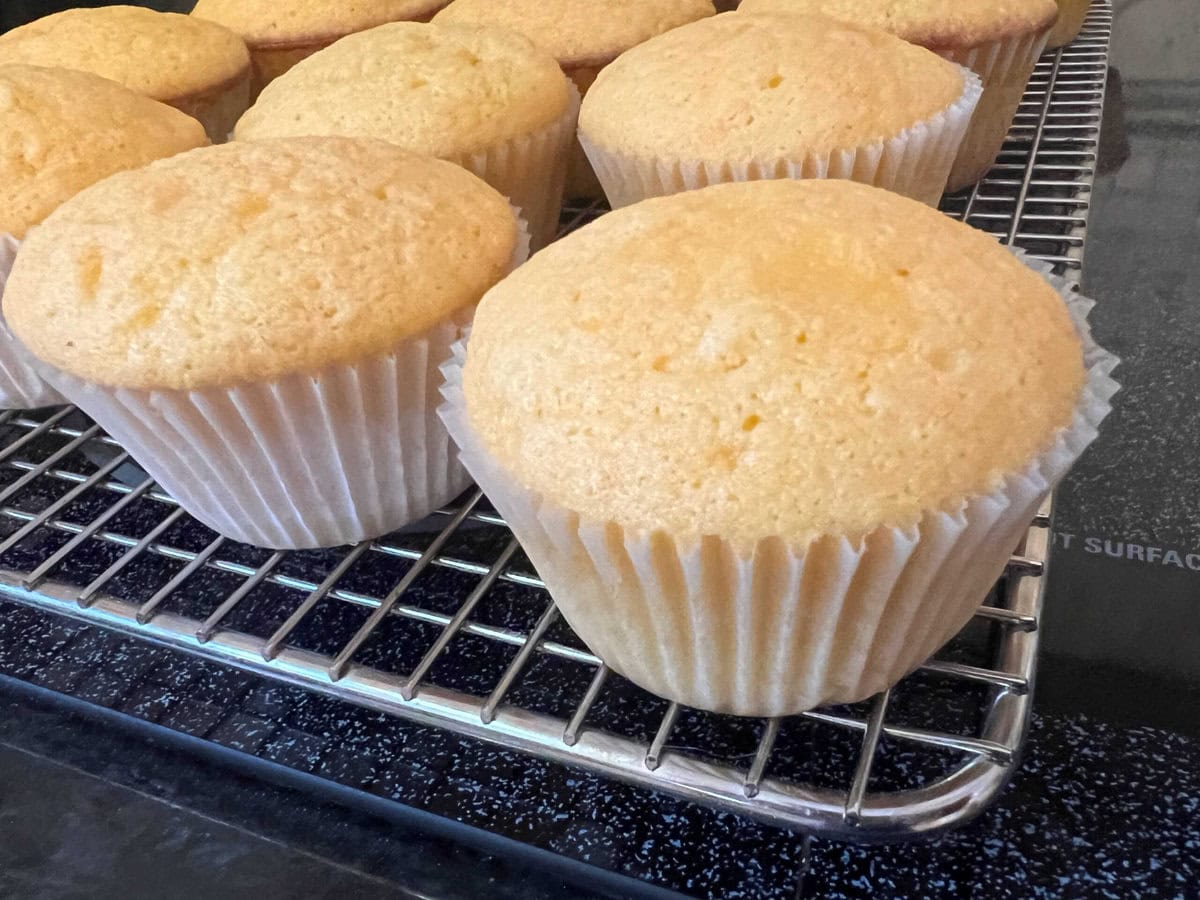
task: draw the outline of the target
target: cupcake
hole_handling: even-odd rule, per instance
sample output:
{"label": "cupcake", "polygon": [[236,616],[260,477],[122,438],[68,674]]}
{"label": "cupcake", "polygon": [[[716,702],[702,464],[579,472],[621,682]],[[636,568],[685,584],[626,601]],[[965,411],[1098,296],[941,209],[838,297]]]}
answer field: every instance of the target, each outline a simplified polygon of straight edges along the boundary
{"label": "cupcake", "polygon": [[303,61],[267,87],[234,129],[237,141],[303,135],[338,135],[380,138],[410,150],[448,160],[465,167],[508,197],[528,222],[535,248],[549,242],[557,229],[566,167],[577,116],[578,96],[553,59],[517,33],[471,26],[394,23],[352,35]]}
{"label": "cupcake", "polygon": [[[523,34],[555,58],[581,94],[585,95],[601,69],[622,53],[650,38],[684,24],[714,15],[712,0],[593,0],[583,3],[572,0],[455,0],[433,18],[434,23],[461,23],[503,27]],[[568,170],[566,194],[571,197],[602,198],[603,192],[580,146],[576,141]]]}
{"label": "cupcake", "polygon": [[828,703],[859,701],[891,685],[923,662],[973,616],[1053,484],[1094,437],[1116,387],[1107,374],[1116,361],[1091,343],[1077,295],[1057,290],[991,238],[907,198],[847,181],[779,180],[721,185],[644,202],[613,213],[550,246],[490,291],[481,303],[468,341],[447,365],[442,413],[468,468],[516,534],[568,622],[595,653],[616,671],[656,694],[697,708],[755,716],[787,715]]}
{"label": "cupcake", "polygon": [[[208,143],[198,121],[103,78],[85,72],[7,64],[0,67],[0,135],[5,135],[0,156],[0,295],[17,250],[17,242],[62,203],[86,187],[118,171],[132,168]],[[61,396],[42,380],[0,320],[0,408],[32,408],[64,402]]]}
{"label": "cupcake", "polygon": [[784,178],[849,179],[883,187],[933,205],[940,199],[951,165],[979,95],[978,79],[969,71],[881,31],[860,29],[820,16],[736,14],[703,19],[651,39],[622,55],[600,73],[582,104],[579,132],[581,142],[613,207],[720,182]]}
{"label": "cupcake", "polygon": [[249,47],[254,67],[253,96],[257,95],[265,85],[303,59],[347,35],[395,21],[427,21],[447,0],[359,0],[353,3],[331,3],[320,0],[198,0],[191,15],[218,23],[240,35]]}
{"label": "cupcake", "polygon": [[517,218],[504,198],[462,168],[369,139],[309,138],[207,147],[113,176],[67,201],[25,240],[10,277],[2,308],[16,337],[39,361],[40,374],[112,435],[188,512],[224,536],[273,549],[329,546],[373,538],[423,517],[461,491],[468,482],[435,409],[442,363],[482,294],[525,255]]}
{"label": "cupcake", "polygon": [[820,13],[862,26],[881,28],[973,70],[982,80],[983,93],[946,185],[951,192],[972,185],[989,172],[1002,146],[1025,89],[1058,13],[1054,0],[875,0],[869,4],[856,0],[743,0],[739,13]]}
{"label": "cupcake", "polygon": [[1057,0],[1059,15],[1057,23],[1051,31],[1047,43],[1048,48],[1057,49],[1074,41],[1082,28],[1090,7],[1091,0]]}
{"label": "cupcake", "polygon": [[250,60],[244,41],[226,28],[182,15],[156,12],[133,6],[108,6],[92,9],[72,9],[42,18],[0,36],[0,64],[16,63],[81,70],[111,79],[135,91],[173,107],[201,121],[212,141],[223,141],[249,102]]}

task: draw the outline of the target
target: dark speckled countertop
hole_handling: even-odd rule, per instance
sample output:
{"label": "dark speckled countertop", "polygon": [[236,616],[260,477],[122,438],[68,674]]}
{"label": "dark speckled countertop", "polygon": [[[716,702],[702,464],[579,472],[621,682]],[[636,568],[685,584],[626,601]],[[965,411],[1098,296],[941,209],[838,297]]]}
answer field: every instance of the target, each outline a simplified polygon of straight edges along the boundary
{"label": "dark speckled countertop", "polygon": [[[857,896],[984,897],[1200,897],[1200,405],[1200,17],[1195,0],[1114,0],[1116,15],[1104,140],[1087,245],[1084,290],[1100,302],[1092,320],[1100,341],[1123,358],[1121,395],[1103,434],[1059,492],[1035,723],[1022,769],[994,806],[971,825],[934,841],[866,849],[789,833],[581,774],[532,764],[488,747],[0,601],[0,897],[514,897],[686,895],[737,897]],[[56,7],[31,0],[0,0],[0,31]]]}

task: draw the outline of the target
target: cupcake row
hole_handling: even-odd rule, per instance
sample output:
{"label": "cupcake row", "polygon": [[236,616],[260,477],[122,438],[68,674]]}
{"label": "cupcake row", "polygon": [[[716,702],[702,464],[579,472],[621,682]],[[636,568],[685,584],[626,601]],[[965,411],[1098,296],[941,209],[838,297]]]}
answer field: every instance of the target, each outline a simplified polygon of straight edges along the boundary
{"label": "cupcake row", "polygon": [[233,539],[274,548],[325,546],[374,538],[426,515],[476,480],[512,529],[572,627],[611,668],[659,695],[703,709],[777,716],[872,695],[919,665],[971,617],[1047,494],[1094,437],[1110,406],[1114,360],[1090,339],[1087,303],[983,234],[895,193],[843,180],[772,180],[723,184],[640,202],[607,215],[530,257],[520,218],[502,195],[460,167],[366,138],[302,137],[204,147],[109,177],[67,200],[24,240],[3,293],[3,313],[32,370],[101,425],[193,516]]}
{"label": "cupcake row", "polygon": [[[914,45],[825,17],[737,12],[672,27],[606,65],[589,88],[580,135],[602,181],[632,158],[627,181],[643,186],[623,207],[527,258],[541,226],[570,161],[576,89],[555,61],[512,32],[458,24],[385,24],[320,49],[266,86],[227,144],[212,147],[195,119],[95,75],[28,65],[0,65],[0,231],[4,387],[32,406],[65,398],[83,408],[195,517],[233,539],[278,549],[326,546],[371,539],[423,517],[476,480],[510,525],[574,629],[612,668],[658,694],[699,708],[776,716],[871,695],[915,668],[969,619],[1046,494],[1093,438],[1114,392],[1113,359],[1090,339],[1085,302],[993,241],[922,203],[866,184],[882,172],[928,184],[931,145],[948,173],[957,153],[928,123],[906,128],[902,150],[854,153],[850,179],[741,176],[729,162],[712,175],[694,161],[713,146],[734,158],[739,134],[766,120],[760,139],[858,142],[861,122],[891,122],[900,103],[947,106],[976,76]],[[628,127],[610,136],[587,131],[588,111],[604,101]],[[837,92],[821,72],[856,70],[859,88]],[[746,74],[716,79],[736,43]],[[354,124],[421,138],[408,149]],[[650,160],[665,135],[682,163]],[[688,118],[688,107],[723,110],[735,117]],[[807,131],[785,125],[792,108],[804,111]],[[311,134],[332,119],[353,134]],[[807,62],[784,52],[804,40]],[[702,140],[686,129],[703,118]]]}
{"label": "cupcake row", "polygon": [[1059,16],[1055,0],[897,0],[865,6],[845,0],[745,0],[737,14],[715,16],[710,0],[644,0],[638,3],[545,4],[534,0],[456,0],[448,5],[414,0],[356,4],[351,11],[295,2],[266,12],[260,4],[202,0],[188,17],[129,7],[76,10],[50,16],[0,37],[0,62],[84,68],[199,117],[213,141],[313,134],[374,137],[465,165],[511,199],[529,220],[535,249],[552,239],[564,191],[573,196],[605,196],[613,206],[719,182],[771,178],[841,178],[874,184],[935,205],[945,189],[956,190],[978,181],[995,160],[1031,72]]}

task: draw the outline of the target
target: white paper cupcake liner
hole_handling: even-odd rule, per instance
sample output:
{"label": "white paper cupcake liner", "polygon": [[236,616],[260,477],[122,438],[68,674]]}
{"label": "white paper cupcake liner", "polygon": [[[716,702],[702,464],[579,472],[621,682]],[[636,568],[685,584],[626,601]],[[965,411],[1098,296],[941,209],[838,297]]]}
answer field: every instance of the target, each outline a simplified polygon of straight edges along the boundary
{"label": "white paper cupcake liner", "polygon": [[951,169],[946,187],[951,192],[978,182],[990,170],[1005,140],[1032,72],[1046,45],[1048,29],[1039,33],[1020,35],[966,49],[938,51],[942,57],[976,72],[982,83],[982,94]]}
{"label": "white paper cupcake liner", "polygon": [[566,110],[558,119],[538,131],[521,136],[479,152],[449,159],[475,174],[509,199],[511,203],[521,209],[529,226],[532,249],[536,251],[552,241],[557,232],[571,147],[575,134],[580,102],[579,92],[568,78],[570,97]]}
{"label": "white paper cupcake liner", "polygon": [[1091,4],[1091,0],[1057,0],[1059,8],[1059,15],[1058,20],[1048,37],[1046,49],[1056,49],[1070,43],[1075,40],[1082,28]]}
{"label": "white paper cupcake liner", "polygon": [[[327,547],[376,538],[422,518],[459,495],[471,482],[437,413],[442,364],[474,316],[474,305],[379,356],[313,373],[303,373],[259,383],[191,391],[117,389],[93,384],[38,361],[40,373],[111,435],[187,512],[222,535],[249,544],[276,549]],[[529,237],[522,222],[512,268],[529,256]]]}
{"label": "white paper cupcake liner", "polygon": [[465,320],[441,324],[385,356],[308,375],[223,390],[173,391],[113,390],[91,384],[62,372],[47,372],[47,377],[123,446],[187,512],[222,535],[264,548],[291,549],[331,546],[375,538],[427,515],[467,487],[468,481],[444,428],[438,427],[433,412],[438,381],[436,366],[459,334]]}
{"label": "white paper cupcake liner", "polygon": [[650,197],[673,194],[718,183],[773,179],[829,178],[851,180],[883,188],[936,206],[945,188],[947,178],[982,92],[979,77],[964,69],[964,91],[954,103],[927,121],[919,122],[890,138],[830,152],[740,160],[707,160],[672,157],[643,157],[603,147],[581,130],[578,138],[600,181],[612,207],[616,209]]}
{"label": "white paper cupcake liner", "polygon": [[[65,403],[66,399],[47,383],[34,367],[34,362],[21,344],[14,338],[0,314],[0,409],[31,409]],[[11,234],[0,234],[0,297],[2,299],[6,282],[16,256],[19,243]]]}
{"label": "white paper cupcake liner", "polygon": [[616,522],[588,520],[522,486],[489,454],[472,428],[461,388],[467,341],[458,342],[444,372],[442,415],[469,471],[511,527],[569,623],[589,647],[616,671],[656,694],[698,708],[751,716],[787,715],[830,703],[860,701],[892,685],[927,659],[970,620],[1053,486],[1092,441],[1118,387],[1109,375],[1119,360],[1096,345],[1085,318],[1093,303],[1073,293],[1064,279],[1047,278],[1064,298],[1084,348],[1087,380],[1070,425],[1023,471],[1011,473],[993,493],[967,498],[955,508],[931,512],[912,528],[879,527],[858,541],[830,535],[800,545],[768,537],[747,550],[715,536],[677,539],[666,533],[626,529]]}

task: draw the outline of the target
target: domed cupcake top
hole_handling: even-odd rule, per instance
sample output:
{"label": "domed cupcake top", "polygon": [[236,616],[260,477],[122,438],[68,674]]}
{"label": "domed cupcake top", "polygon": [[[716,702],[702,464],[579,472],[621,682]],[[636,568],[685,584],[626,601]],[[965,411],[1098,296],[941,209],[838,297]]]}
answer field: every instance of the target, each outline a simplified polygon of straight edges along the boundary
{"label": "domed cupcake top", "polygon": [[1,65],[0,70],[0,133],[6,137],[0,145],[0,231],[19,238],[77,192],[109,175],[207,144],[203,128],[195,119],[102,77],[84,72],[19,65]]}
{"label": "domed cupcake top", "polygon": [[948,109],[962,94],[965,82],[961,69],[934,54],[881,31],[856,28],[825,17],[724,14],[692,23],[651,39],[621,55],[601,72],[582,103],[580,129],[593,143],[651,157],[668,151],[672,158],[743,159],[850,148],[891,137]]}
{"label": "domed cupcake top", "polygon": [[969,47],[1022,34],[1033,33],[1050,28],[1058,15],[1055,0],[870,0],[743,0],[738,10],[744,13],[771,12],[822,14],[862,26],[882,29],[913,43],[932,49]]}
{"label": "domed cupcake top", "polygon": [[171,102],[184,97],[215,90],[240,78],[250,67],[249,51],[240,37],[217,24],[187,16],[128,6],[106,6],[97,8],[77,8],[50,15],[0,35],[0,62],[63,67],[90,72],[110,79],[157,100]]}
{"label": "domed cupcake top", "polygon": [[504,27],[522,33],[566,67],[606,63],[625,50],[657,35],[689,22],[715,15],[712,0],[538,0],[454,0],[432,19],[436,24],[459,23]]}
{"label": "domed cupcake top", "polygon": [[406,152],[382,141],[327,138],[230,144],[197,150],[107,179],[60,207],[23,245],[4,294],[4,314],[12,330],[38,357],[78,377],[112,387],[196,389],[274,378],[382,354],[477,299],[510,268],[518,240],[515,216],[505,198],[459,166]]}
{"label": "domed cupcake top", "polygon": [[463,377],[468,416],[482,443],[521,484],[590,519],[679,535],[715,534],[744,545],[772,536],[801,541],[818,534],[860,535],[880,525],[910,526],[927,512],[954,508],[965,496],[993,490],[1003,475],[1024,469],[1070,422],[1085,379],[1080,342],[1056,291],[991,238],[915,201],[847,181],[780,180],[728,184],[646,201],[614,212],[547,248],[487,293],[477,312]]}
{"label": "domed cupcake top", "polygon": [[267,86],[254,106],[241,118],[234,133],[238,140],[310,134],[365,135],[388,140],[414,151],[444,157],[469,153],[539,129],[561,118],[570,100],[568,83],[554,59],[517,33],[471,26],[394,23],[349,36],[308,58]]}
{"label": "domed cupcake top", "polygon": [[391,22],[426,18],[445,4],[445,0],[314,0],[198,0],[190,15],[218,23],[238,33],[247,43],[256,48],[272,47],[282,49],[325,43],[340,36]]}

